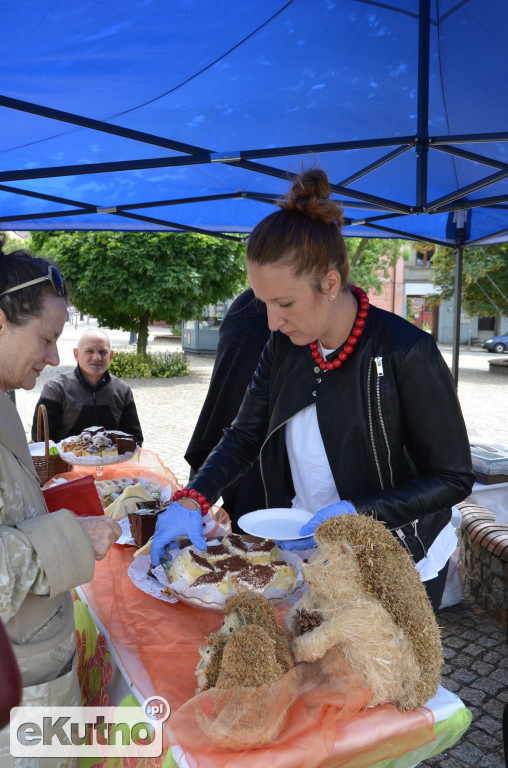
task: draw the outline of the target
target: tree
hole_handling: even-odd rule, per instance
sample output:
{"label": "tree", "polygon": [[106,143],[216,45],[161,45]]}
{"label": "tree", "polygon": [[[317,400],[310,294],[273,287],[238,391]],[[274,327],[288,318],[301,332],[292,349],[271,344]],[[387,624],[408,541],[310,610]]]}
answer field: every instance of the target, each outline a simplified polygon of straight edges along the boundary
{"label": "tree", "polygon": [[409,255],[409,246],[407,241],[394,239],[364,238],[349,238],[344,239],[348,250],[351,273],[350,277],[352,282],[359,285],[365,290],[373,289],[375,293],[381,293],[383,279],[389,278],[389,268],[394,267],[401,256],[406,260]]}
{"label": "tree", "polygon": [[8,232],[4,231],[0,231],[0,236],[2,236],[6,239],[4,239],[3,249],[5,253],[9,253],[15,250],[21,249],[25,249],[25,243],[21,238],[17,237],[12,237]]}
{"label": "tree", "polygon": [[[487,317],[504,315],[508,317],[508,244],[504,243],[482,247],[478,246],[464,249],[463,257],[462,304],[465,311],[471,316]],[[432,280],[439,293],[432,297],[432,304],[453,297],[455,274],[455,254],[453,249],[438,246],[431,262],[434,268]]]}
{"label": "tree", "polygon": [[38,254],[52,256],[71,288],[73,304],[80,310],[96,317],[100,325],[138,332],[138,354],[146,354],[149,320],[166,320],[171,326],[180,321],[200,317],[205,306],[230,298],[246,286],[244,244],[192,233],[63,232],[38,232],[31,235],[30,248]]}

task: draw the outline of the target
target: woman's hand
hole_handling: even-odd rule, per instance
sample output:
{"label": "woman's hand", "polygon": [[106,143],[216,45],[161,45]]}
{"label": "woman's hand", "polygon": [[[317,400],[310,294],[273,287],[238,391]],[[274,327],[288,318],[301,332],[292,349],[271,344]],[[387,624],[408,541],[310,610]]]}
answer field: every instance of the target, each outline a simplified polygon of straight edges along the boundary
{"label": "woman's hand", "polygon": [[316,546],[316,544],[313,537],[311,536],[303,539],[298,539],[278,541],[275,542],[279,548],[286,551],[290,551],[297,550],[297,551],[310,549]]}
{"label": "woman's hand", "polygon": [[120,525],[108,516],[98,515],[97,516],[81,517],[75,518],[83,527],[91,540],[93,547],[96,560],[102,560],[106,555],[110,548],[123,532]]}
{"label": "woman's hand", "polygon": [[345,514],[355,514],[356,512],[355,508],[349,501],[341,500],[318,511],[307,523],[303,525],[299,532],[301,536],[308,536],[313,534],[315,530],[322,522],[328,518],[338,516]]}
{"label": "woman's hand", "polygon": [[356,513],[354,506],[348,501],[339,501],[320,510],[305,524],[301,528],[299,532],[300,536],[305,536],[308,538],[277,542],[280,548],[286,550],[304,550],[316,546],[313,536],[315,530],[325,519],[345,514],[352,514]]}
{"label": "woman's hand", "polygon": [[158,516],[154,535],[152,540],[150,552],[152,565],[157,566],[165,554],[167,547],[172,548],[178,547],[176,539],[183,536],[189,537],[193,545],[200,550],[206,550],[206,542],[203,532],[203,526],[201,509],[198,504],[191,499],[184,497],[177,501],[171,503],[167,510]]}

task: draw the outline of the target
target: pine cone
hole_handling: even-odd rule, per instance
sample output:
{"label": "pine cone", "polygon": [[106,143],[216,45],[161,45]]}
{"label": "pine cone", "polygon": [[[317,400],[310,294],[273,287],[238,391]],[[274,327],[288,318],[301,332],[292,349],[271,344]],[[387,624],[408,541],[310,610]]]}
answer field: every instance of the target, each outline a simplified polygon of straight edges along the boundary
{"label": "pine cone", "polygon": [[295,636],[299,636],[314,629],[322,623],[323,619],[322,614],[317,611],[309,611],[305,609],[297,610],[297,615],[294,622]]}

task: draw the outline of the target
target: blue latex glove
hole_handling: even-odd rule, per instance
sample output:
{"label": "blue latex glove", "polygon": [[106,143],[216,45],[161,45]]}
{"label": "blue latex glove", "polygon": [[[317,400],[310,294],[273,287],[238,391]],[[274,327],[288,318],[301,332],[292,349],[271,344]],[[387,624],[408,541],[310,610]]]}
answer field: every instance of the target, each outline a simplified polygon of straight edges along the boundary
{"label": "blue latex glove", "polygon": [[318,511],[300,530],[300,535],[304,536],[313,534],[315,530],[322,522],[328,518],[338,516],[345,514],[355,514],[356,512],[355,507],[348,501],[342,500],[332,504]]}
{"label": "blue latex glove", "polygon": [[[357,512],[354,507],[349,501],[339,501],[324,508],[318,511],[307,523],[303,525],[299,532],[303,536],[313,533],[318,526],[327,518],[345,514],[353,514]],[[278,546],[284,550],[302,550],[307,549],[316,545],[313,536],[311,535],[303,539],[291,540],[287,541],[277,542]]]}
{"label": "blue latex glove", "polygon": [[314,539],[312,536],[302,539],[289,540],[279,541],[275,542],[280,549],[288,551],[297,550],[305,550],[316,546]]}
{"label": "blue latex glove", "polygon": [[157,566],[165,555],[167,547],[174,550],[179,544],[174,540],[179,537],[187,536],[198,550],[206,550],[206,542],[203,532],[203,517],[200,509],[188,509],[175,501],[169,505],[166,511],[159,515],[151,545],[150,553],[152,565]]}

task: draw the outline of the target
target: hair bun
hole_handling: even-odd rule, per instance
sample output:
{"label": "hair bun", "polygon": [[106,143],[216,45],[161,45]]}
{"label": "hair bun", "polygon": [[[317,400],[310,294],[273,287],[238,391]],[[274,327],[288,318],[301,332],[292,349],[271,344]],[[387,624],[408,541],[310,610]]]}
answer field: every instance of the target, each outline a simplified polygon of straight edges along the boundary
{"label": "hair bun", "polygon": [[284,199],[279,203],[280,207],[287,211],[293,211],[301,213],[314,219],[318,219],[326,223],[336,222],[340,227],[342,225],[343,213],[341,204],[336,201],[330,200],[331,188],[327,175],[323,170],[315,168],[304,172],[295,179],[292,186]]}

